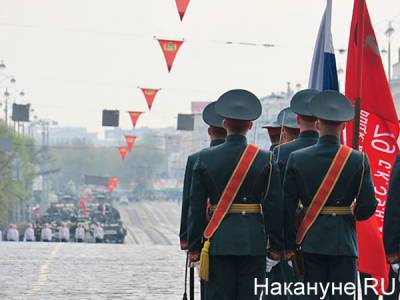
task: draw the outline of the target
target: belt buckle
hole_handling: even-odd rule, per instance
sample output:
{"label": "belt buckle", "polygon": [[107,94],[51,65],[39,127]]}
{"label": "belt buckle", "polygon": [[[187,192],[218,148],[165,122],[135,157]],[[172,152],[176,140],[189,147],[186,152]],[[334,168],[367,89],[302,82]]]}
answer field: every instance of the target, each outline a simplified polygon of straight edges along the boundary
{"label": "belt buckle", "polygon": [[244,216],[246,215],[246,211],[244,210],[240,213]]}

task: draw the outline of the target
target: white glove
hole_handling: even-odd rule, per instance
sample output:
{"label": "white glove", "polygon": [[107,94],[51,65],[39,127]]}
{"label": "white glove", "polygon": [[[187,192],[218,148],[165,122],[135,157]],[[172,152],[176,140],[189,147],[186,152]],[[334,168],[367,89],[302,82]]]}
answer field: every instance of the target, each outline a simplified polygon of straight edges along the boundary
{"label": "white glove", "polygon": [[196,261],[198,262],[193,263],[192,267],[195,269],[196,273],[199,277],[200,279],[200,261]]}
{"label": "white glove", "polygon": [[292,260],[288,260],[287,262],[290,267],[293,268],[293,264]]}
{"label": "white glove", "polygon": [[271,272],[272,268],[277,265],[280,261],[278,260],[274,260],[268,257],[266,259],[266,271],[267,273]]}
{"label": "white glove", "polygon": [[396,264],[391,264],[391,267],[394,272],[396,275],[397,280],[400,282],[400,272],[399,274],[400,267],[400,263],[394,263]]}
{"label": "white glove", "polygon": [[396,264],[391,264],[392,270],[393,270],[395,274],[399,274],[400,264],[400,263],[394,263]]}

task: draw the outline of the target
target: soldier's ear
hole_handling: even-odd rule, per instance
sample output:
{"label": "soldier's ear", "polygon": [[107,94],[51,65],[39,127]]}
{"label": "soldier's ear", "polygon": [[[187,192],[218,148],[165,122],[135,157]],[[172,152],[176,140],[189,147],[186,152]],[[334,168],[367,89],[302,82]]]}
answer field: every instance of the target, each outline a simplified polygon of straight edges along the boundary
{"label": "soldier's ear", "polygon": [[320,120],[317,120],[316,123],[316,127],[319,132],[320,130]]}
{"label": "soldier's ear", "polygon": [[251,130],[253,126],[253,122],[251,120],[249,123],[248,130]]}
{"label": "soldier's ear", "polygon": [[223,128],[226,129],[227,129],[227,120],[225,119],[223,119]]}

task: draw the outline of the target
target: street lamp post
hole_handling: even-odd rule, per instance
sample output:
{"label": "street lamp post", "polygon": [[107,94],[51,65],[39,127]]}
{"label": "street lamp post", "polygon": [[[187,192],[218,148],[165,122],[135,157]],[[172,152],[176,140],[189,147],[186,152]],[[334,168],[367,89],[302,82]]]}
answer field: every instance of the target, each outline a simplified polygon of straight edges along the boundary
{"label": "street lamp post", "polygon": [[[46,160],[48,160],[49,156],[50,135],[49,128],[50,130],[50,125],[56,126],[59,124],[55,121],[46,119],[41,119],[34,123],[36,123],[42,126],[42,147],[45,159]],[[42,167],[41,169],[42,173],[42,194],[40,206],[41,211],[45,210],[47,208],[48,204],[48,193],[49,191],[48,176],[46,173],[46,169]]]}
{"label": "street lamp post", "polygon": [[388,54],[388,81],[390,85],[391,77],[391,38],[395,30],[394,29],[391,21],[389,21],[387,30],[385,32],[386,37],[387,35],[388,41],[388,50],[387,48]]}

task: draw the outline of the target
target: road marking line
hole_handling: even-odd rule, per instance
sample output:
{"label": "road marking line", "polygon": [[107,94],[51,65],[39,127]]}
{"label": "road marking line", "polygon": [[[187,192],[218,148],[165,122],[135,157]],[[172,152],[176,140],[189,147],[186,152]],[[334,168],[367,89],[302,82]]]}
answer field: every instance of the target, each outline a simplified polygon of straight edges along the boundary
{"label": "road marking line", "polygon": [[42,288],[46,283],[48,279],[49,270],[49,265],[54,261],[57,256],[59,248],[61,247],[61,243],[57,243],[57,244],[52,251],[49,256],[44,263],[40,268],[37,281],[36,286],[31,289],[29,293],[31,294],[35,294],[41,291]]}

